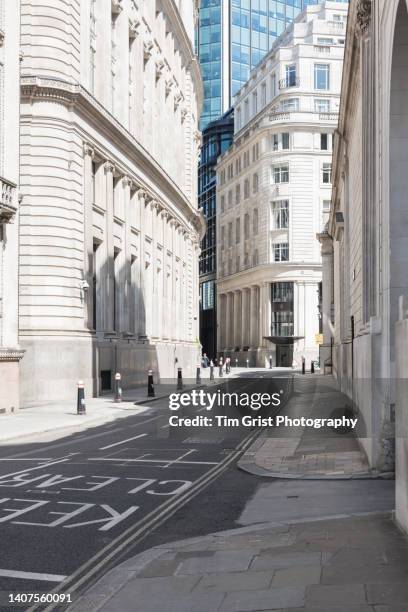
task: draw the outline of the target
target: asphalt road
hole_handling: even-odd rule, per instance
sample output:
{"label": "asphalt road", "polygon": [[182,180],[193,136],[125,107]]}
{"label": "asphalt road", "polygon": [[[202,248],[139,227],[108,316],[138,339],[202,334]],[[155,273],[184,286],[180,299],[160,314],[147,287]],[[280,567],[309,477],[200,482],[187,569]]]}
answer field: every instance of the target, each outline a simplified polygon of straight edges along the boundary
{"label": "asphalt road", "polygon": [[[203,407],[185,407],[170,412],[168,399],[151,403],[146,412],[54,442],[0,447],[0,609],[66,609],[66,604],[39,605],[22,602],[10,603],[10,596],[19,593],[39,593],[70,594],[72,600],[119,562],[158,543],[207,533],[233,527],[244,506],[262,480],[238,471],[236,464],[242,453],[257,437],[261,428],[219,426],[216,420],[212,426],[200,427],[191,426],[173,427],[168,424],[170,415],[185,418],[221,415],[233,418],[241,417],[236,408],[215,408],[210,413]],[[252,377],[235,379],[206,391],[282,393],[283,401],[289,396],[288,379],[274,378],[267,373],[262,380]]]}

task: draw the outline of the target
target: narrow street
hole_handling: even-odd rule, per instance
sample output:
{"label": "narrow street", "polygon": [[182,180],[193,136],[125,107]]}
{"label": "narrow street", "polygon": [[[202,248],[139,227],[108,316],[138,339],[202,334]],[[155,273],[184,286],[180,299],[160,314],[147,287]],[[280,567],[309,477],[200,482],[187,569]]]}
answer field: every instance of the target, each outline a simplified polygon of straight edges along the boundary
{"label": "narrow street", "polygon": [[[0,447],[0,536],[2,544],[2,566],[0,570],[1,610],[7,610],[7,594],[13,592],[63,592],[77,595],[112,567],[129,556],[152,545],[152,537],[166,540],[201,534],[232,527],[259,483],[258,479],[237,470],[236,462],[261,431],[245,427],[169,427],[169,400],[159,400],[151,404],[146,412],[47,444],[33,442]],[[253,392],[259,388],[260,378],[249,377],[225,382],[219,387],[223,390]],[[267,376],[263,381],[263,390],[273,393],[290,382],[290,378],[280,379]],[[205,408],[183,408],[183,417],[191,417],[204,412]],[[194,512],[182,513],[182,508],[194,500]],[[234,407],[228,415],[238,416]]]}

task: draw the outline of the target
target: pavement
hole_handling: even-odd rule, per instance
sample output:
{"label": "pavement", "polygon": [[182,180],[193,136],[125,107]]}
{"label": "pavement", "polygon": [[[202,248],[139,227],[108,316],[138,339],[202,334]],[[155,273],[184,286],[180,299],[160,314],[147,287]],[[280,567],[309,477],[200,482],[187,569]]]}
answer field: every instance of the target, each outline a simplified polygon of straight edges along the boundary
{"label": "pavement", "polygon": [[[176,391],[176,381],[167,380],[155,384],[155,398],[147,398],[147,385],[123,391],[123,401],[115,404],[113,394],[107,394],[97,398],[86,398],[86,415],[77,415],[76,402],[76,389],[73,389],[72,401],[54,402],[48,402],[32,405],[12,414],[0,415],[0,445],[9,443],[21,438],[28,439],[41,435],[41,441],[60,438],[135,414],[142,414],[145,410],[144,406],[148,406],[161,399],[166,398],[172,393]],[[201,369],[201,386],[206,386],[232,379],[247,376],[253,376],[259,371],[261,375],[266,369],[233,367],[228,376],[224,374],[223,378],[210,381],[210,368]],[[195,380],[184,380],[184,392],[198,387]],[[275,369],[274,372],[285,372],[290,369]],[[215,369],[216,376],[219,369]]]}
{"label": "pavement", "polygon": [[[277,478],[314,479],[341,479],[378,477],[377,473],[371,471],[365,454],[353,432],[346,433],[332,430],[326,427],[315,429],[308,427],[283,427],[274,429],[269,427],[239,461],[239,468],[256,475]],[[303,417],[316,419],[342,415],[347,402],[344,395],[339,391],[335,379],[330,376],[308,375],[295,374],[293,381],[293,392],[284,412],[290,419]]]}
{"label": "pavement", "polygon": [[168,612],[251,612],[269,611],[282,612],[406,612],[408,599],[408,544],[394,524],[390,514],[367,513],[363,515],[304,521],[291,521],[221,532],[204,537],[176,542],[151,549],[125,562],[110,572],[80,599],[69,608],[70,612],[87,612],[99,610],[106,612],[126,611],[157,612],[164,609]]}

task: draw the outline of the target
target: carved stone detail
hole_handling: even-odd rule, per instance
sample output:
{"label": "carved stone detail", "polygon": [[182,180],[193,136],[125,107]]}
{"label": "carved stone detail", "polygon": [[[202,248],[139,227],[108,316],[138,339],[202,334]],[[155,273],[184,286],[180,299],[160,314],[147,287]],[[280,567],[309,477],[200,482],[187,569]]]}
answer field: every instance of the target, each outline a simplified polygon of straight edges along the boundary
{"label": "carved stone detail", "polygon": [[362,33],[366,32],[370,25],[372,12],[372,0],[358,0],[357,9],[357,22]]}

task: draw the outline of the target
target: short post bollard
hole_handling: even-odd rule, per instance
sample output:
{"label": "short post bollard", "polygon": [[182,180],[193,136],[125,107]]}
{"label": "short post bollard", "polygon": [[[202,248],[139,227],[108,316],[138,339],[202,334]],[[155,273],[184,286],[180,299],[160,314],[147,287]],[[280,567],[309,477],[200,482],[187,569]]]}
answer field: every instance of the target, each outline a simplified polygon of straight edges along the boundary
{"label": "short post bollard", "polygon": [[246,362],[246,367],[249,368],[249,359],[247,359]]}
{"label": "short post bollard", "polygon": [[305,359],[306,358],[302,357],[302,373],[304,376],[305,372]]}
{"label": "short post bollard", "polygon": [[211,359],[210,366],[210,380],[214,380],[214,365],[212,360]]}
{"label": "short post bollard", "polygon": [[153,370],[149,370],[148,373],[148,397],[154,397],[155,395],[154,387],[153,374]]}
{"label": "short post bollard", "polygon": [[270,356],[269,359],[269,369],[272,369],[272,356]]}
{"label": "short post bollard", "polygon": [[197,364],[196,371],[196,384],[201,384],[201,368],[200,364]]}
{"label": "short post bollard", "polygon": [[223,364],[222,359],[220,359],[219,364],[219,377],[222,377],[223,375]]}
{"label": "short post bollard", "polygon": [[177,390],[182,390],[183,388],[182,369],[183,368],[179,367],[177,369]]}
{"label": "short post bollard", "polygon": [[311,373],[313,374],[315,373],[314,362],[312,359],[311,364]]}
{"label": "short post bollard", "polygon": [[235,362],[235,366],[237,369],[238,365],[238,360],[236,357]]}
{"label": "short post bollard", "polygon": [[85,415],[86,413],[85,396],[84,389],[84,385],[83,381],[78,381],[77,386],[77,415]]}
{"label": "short post bollard", "polygon": [[116,372],[115,377],[115,390],[114,403],[118,403],[122,402],[122,395],[121,378],[121,374]]}

